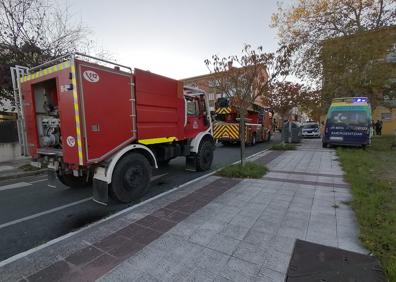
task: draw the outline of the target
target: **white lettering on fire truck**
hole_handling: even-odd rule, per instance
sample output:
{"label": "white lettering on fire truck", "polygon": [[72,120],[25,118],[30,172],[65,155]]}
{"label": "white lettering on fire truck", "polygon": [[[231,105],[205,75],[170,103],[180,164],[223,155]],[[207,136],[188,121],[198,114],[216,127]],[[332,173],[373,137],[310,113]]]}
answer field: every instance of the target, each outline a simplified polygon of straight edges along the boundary
{"label": "white lettering on fire truck", "polygon": [[68,136],[66,140],[68,146],[70,147],[74,147],[75,145],[75,138],[72,136]]}
{"label": "white lettering on fire truck", "polygon": [[96,72],[89,70],[87,70],[83,72],[83,75],[84,79],[85,79],[90,82],[95,83],[99,81],[99,76]]}

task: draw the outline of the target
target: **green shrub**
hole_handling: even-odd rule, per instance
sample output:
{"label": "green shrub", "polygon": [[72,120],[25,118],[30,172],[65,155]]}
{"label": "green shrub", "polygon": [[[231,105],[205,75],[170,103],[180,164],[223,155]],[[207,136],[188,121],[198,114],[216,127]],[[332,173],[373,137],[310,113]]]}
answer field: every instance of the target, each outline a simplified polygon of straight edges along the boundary
{"label": "green shrub", "polygon": [[239,164],[232,165],[224,167],[224,168],[217,173],[217,175],[225,177],[240,178],[261,178],[266,174],[267,170],[266,166],[261,165],[251,162],[247,162],[243,167]]}

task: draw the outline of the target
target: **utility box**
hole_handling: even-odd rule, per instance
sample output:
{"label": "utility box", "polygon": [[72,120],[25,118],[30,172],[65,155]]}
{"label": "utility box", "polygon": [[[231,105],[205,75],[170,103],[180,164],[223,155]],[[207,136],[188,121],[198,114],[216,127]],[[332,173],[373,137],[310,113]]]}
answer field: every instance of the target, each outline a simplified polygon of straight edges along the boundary
{"label": "utility box", "polygon": [[300,123],[291,121],[293,122],[285,122],[282,129],[282,141],[288,143],[300,143],[302,139],[302,127]]}

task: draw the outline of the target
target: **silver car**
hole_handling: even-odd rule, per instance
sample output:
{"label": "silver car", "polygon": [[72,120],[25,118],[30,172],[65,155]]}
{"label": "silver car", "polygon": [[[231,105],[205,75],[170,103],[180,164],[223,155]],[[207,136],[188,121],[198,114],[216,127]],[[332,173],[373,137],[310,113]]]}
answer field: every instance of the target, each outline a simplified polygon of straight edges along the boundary
{"label": "silver car", "polygon": [[320,132],[320,128],[319,124],[314,122],[309,122],[311,123],[307,123],[303,124],[302,129],[302,135],[304,138],[311,137],[316,138],[320,138],[321,136]]}

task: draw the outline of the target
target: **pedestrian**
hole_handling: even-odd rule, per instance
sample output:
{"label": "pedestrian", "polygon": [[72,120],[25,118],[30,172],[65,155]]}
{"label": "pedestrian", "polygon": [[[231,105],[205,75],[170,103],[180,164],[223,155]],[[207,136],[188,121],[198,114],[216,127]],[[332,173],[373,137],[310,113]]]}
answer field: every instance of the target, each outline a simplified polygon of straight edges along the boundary
{"label": "pedestrian", "polygon": [[379,134],[381,137],[382,133],[383,122],[381,119],[380,122]]}
{"label": "pedestrian", "polygon": [[372,135],[374,135],[375,129],[375,123],[374,118],[371,123],[372,131],[371,129]]}
{"label": "pedestrian", "polygon": [[375,128],[376,134],[377,135],[381,136],[382,130],[382,121],[378,120],[377,121],[375,124]]}

